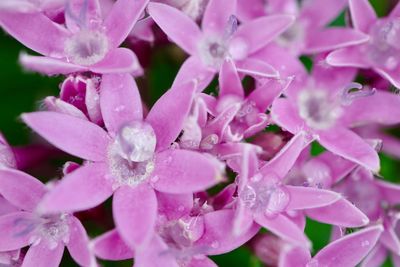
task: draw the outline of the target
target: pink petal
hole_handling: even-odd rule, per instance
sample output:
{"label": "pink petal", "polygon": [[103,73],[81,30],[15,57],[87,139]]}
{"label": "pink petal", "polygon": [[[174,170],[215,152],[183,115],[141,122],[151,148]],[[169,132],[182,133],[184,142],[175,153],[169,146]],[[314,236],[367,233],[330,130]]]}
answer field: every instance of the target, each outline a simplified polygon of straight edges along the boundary
{"label": "pink petal", "polygon": [[245,243],[256,234],[259,229],[259,227],[254,224],[252,226],[248,231],[239,237],[233,234],[233,227],[234,211],[229,209],[225,209],[204,214],[205,231],[203,235],[199,240],[194,243],[193,248],[197,248],[202,249],[207,248],[206,255],[216,255],[226,253],[231,251],[234,249],[239,247]]}
{"label": "pink petal", "polygon": [[85,165],[67,175],[45,196],[40,204],[38,209],[43,212],[49,213],[70,212],[86,210],[94,207],[100,204],[110,197],[113,193],[110,179],[107,175],[108,167],[103,163],[89,163]]}
{"label": "pink petal", "polygon": [[231,15],[235,15],[236,11],[236,0],[210,0],[207,5],[202,20],[202,30],[206,33],[211,35],[211,34],[223,36],[226,32],[228,26],[228,22]]}
{"label": "pink petal", "polygon": [[399,17],[400,15],[400,1],[393,9],[390,14],[390,17]]}
{"label": "pink petal", "polygon": [[399,254],[400,252],[400,241],[398,235],[397,237],[396,229],[394,229],[392,225],[388,225],[388,227],[383,231],[381,236],[380,239],[380,243],[382,244],[391,251],[392,251],[397,254]]}
{"label": "pink petal", "polygon": [[[219,87],[220,85],[219,97],[222,97],[228,95],[234,95],[239,97],[242,98],[244,97],[244,90],[242,85],[241,80],[237,72],[236,67],[234,63],[231,59],[226,59],[223,64],[220,71],[219,78]],[[218,0],[213,1],[218,3]]]}
{"label": "pink petal", "polygon": [[64,54],[64,43],[70,34],[66,29],[57,24],[52,21],[41,12],[29,13],[30,14],[22,13],[0,12],[0,25],[9,34],[29,48],[44,55],[58,57],[62,57]]}
{"label": "pink petal", "polygon": [[220,181],[221,177],[214,158],[208,157],[197,152],[187,150],[169,149],[156,155],[154,175],[153,179],[155,180],[153,185],[156,190],[167,193],[176,193],[174,194],[190,193],[202,191],[216,184]]}
{"label": "pink petal", "polygon": [[171,144],[177,138],[183,127],[183,124],[190,110],[196,88],[194,82],[188,82],[190,83],[181,84],[172,88],[163,95],[154,105],[145,119],[152,126],[157,138],[157,143],[156,150],[159,151],[168,148]]}
{"label": "pink petal", "polygon": [[362,262],[360,267],[373,267],[382,266],[388,255],[386,248],[380,244],[377,244],[371,251],[366,258]]}
{"label": "pink petal", "polygon": [[[286,30],[294,22],[295,18],[290,15],[272,15],[255,19],[249,22],[242,24],[234,35],[233,39],[239,38],[248,44],[248,54],[252,54],[266,45]],[[261,32],[260,29],[264,29]]]}
{"label": "pink petal", "polygon": [[57,247],[53,249],[49,249],[45,242],[42,242],[37,245],[29,247],[27,254],[26,254],[21,267],[30,267],[34,266],[49,267],[58,267],[61,262],[64,250],[64,246],[60,242]]}
{"label": "pink petal", "polygon": [[309,27],[316,28],[321,28],[325,26],[335,19],[344,9],[347,3],[347,0],[337,0],[333,1],[329,0],[310,0],[302,3],[302,8],[300,16],[300,20],[307,20],[313,23]]}
{"label": "pink petal", "polygon": [[326,206],[335,202],[341,198],[341,195],[335,192],[328,190],[320,189],[311,187],[293,186],[284,186],[288,191],[290,195],[290,201],[286,209],[287,210],[296,210],[317,208]]}
{"label": "pink petal", "polygon": [[48,111],[52,111],[72,116],[85,120],[87,120],[87,118],[85,114],[79,109],[73,105],[58,98],[51,96],[47,96],[43,101],[45,106]]}
{"label": "pink petal", "polygon": [[354,168],[358,166],[357,164],[351,161],[345,159],[328,151],[326,151],[310,161],[310,162],[314,161],[319,162],[317,161],[321,161],[328,166],[330,171],[331,183],[333,184],[341,180],[347,176]]}
{"label": "pink petal", "polygon": [[92,242],[93,242],[93,249],[96,256],[101,259],[108,260],[122,260],[129,259],[133,258],[134,253],[125,243],[120,236],[116,229],[107,232],[100,236],[95,238]]}
{"label": "pink petal", "polygon": [[293,244],[303,247],[307,247],[307,248],[311,246],[311,244],[307,237],[299,227],[293,222],[285,216],[281,214],[279,214],[272,218],[268,218],[262,214],[258,214],[255,218],[255,221],[269,231],[287,241]]}
{"label": "pink petal", "polygon": [[143,116],[142,111],[143,110],[140,95],[136,84],[132,76],[128,74],[111,74],[107,75],[103,75],[101,83],[100,94],[100,99],[101,111],[105,125],[110,133],[116,134],[120,129],[125,124],[135,121],[141,121]]}
{"label": "pink petal", "polygon": [[163,266],[174,267],[178,267],[180,266],[177,262],[173,254],[169,252],[169,247],[164,242],[158,235],[154,235],[154,236],[150,243],[148,248],[140,251],[135,257],[135,267],[158,267]]}
{"label": "pink petal", "polygon": [[187,267],[218,267],[212,260],[206,257],[203,259],[195,259],[195,258],[191,260]]}
{"label": "pink petal", "polygon": [[108,14],[104,22],[103,26],[105,29],[105,33],[109,40],[111,47],[114,48],[118,47],[126,38],[129,34],[133,28],[149,1],[150,0],[117,0],[113,5],[111,10]]}
{"label": "pink petal", "polygon": [[199,28],[194,21],[184,14],[178,10],[165,4],[153,3],[148,4],[148,12],[157,24],[167,35],[172,41],[176,43],[184,50],[189,54],[193,55],[198,53],[197,52],[198,43],[202,36],[202,34]]}
{"label": "pink petal", "polygon": [[311,35],[309,37],[307,41],[307,47],[303,53],[318,53],[323,52],[330,51],[344,47],[365,43],[369,40],[369,36],[358,31],[350,29],[342,28],[329,28],[323,30],[319,32],[315,32]]}
{"label": "pink petal", "polygon": [[307,216],[317,221],[330,224],[337,225],[343,227],[360,227],[365,225],[369,223],[368,217],[354,205],[344,198],[339,200],[334,203],[327,206],[313,209],[308,209],[306,212]]}
{"label": "pink petal", "polygon": [[266,62],[255,58],[246,58],[246,59],[239,62],[237,62],[237,70],[238,72],[258,78],[276,78],[280,75],[279,74],[275,68]]}
{"label": "pink petal", "polygon": [[399,203],[400,203],[400,185],[387,182],[380,180],[378,180],[374,182],[379,188],[384,199],[390,204],[395,205]]}
{"label": "pink petal", "polygon": [[353,161],[374,172],[378,172],[380,168],[380,164],[378,155],[376,151],[366,142],[353,132],[345,128],[337,127],[333,131],[325,132],[319,134],[319,140],[320,144],[330,151],[346,159]]}
{"label": "pink petal", "polygon": [[370,251],[374,247],[380,236],[383,230],[382,226],[374,226],[359,231],[355,233],[346,236],[335,241],[331,243],[316,254],[313,261],[320,265],[330,267],[330,266],[353,267],[357,265]]}
{"label": "pink petal", "polygon": [[295,267],[293,266],[305,267],[311,258],[311,256],[308,250],[302,247],[288,247],[284,249],[280,255],[279,260],[279,267]]}
{"label": "pink petal", "polygon": [[95,259],[92,253],[91,248],[89,248],[89,239],[85,229],[81,223],[76,217],[72,216],[69,225],[69,241],[67,245],[68,250],[73,259],[81,266],[93,266],[95,263]]}
{"label": "pink petal", "polygon": [[32,113],[26,113],[22,115],[22,120],[34,130],[51,143],[61,149],[73,155],[92,161],[101,161],[105,160],[106,153],[109,142],[109,138],[106,132],[98,126],[85,120],[80,119],[67,115],[54,112],[36,112]]}
{"label": "pink petal", "polygon": [[77,72],[82,71],[86,71],[87,69],[86,67],[77,65],[72,63],[69,63],[61,59],[54,58],[41,56],[31,56],[27,54],[23,53],[19,56],[19,61],[27,70],[39,72],[47,75],[68,74]]}
{"label": "pink petal", "polygon": [[26,246],[30,244],[30,240],[32,236],[32,232],[35,228],[31,228],[31,224],[34,224],[36,217],[34,214],[27,212],[14,212],[0,217],[0,251],[9,251],[21,248]]}
{"label": "pink petal", "polygon": [[177,220],[186,215],[190,213],[193,208],[194,199],[193,198],[193,194],[171,194],[159,192],[156,192],[158,204],[158,212],[166,215],[169,220]]}
{"label": "pink petal", "polygon": [[112,50],[107,54],[103,60],[95,64],[90,66],[90,70],[95,73],[105,74],[120,73],[132,73],[141,72],[142,70],[138,60],[135,54],[130,49],[124,48],[117,48]]}
{"label": "pink petal", "polygon": [[370,64],[366,61],[365,55],[358,46],[354,47],[344,48],[331,52],[326,58],[326,62],[331,65],[333,66],[348,67],[369,68]]}
{"label": "pink petal", "polygon": [[12,204],[21,209],[30,211],[34,210],[41,199],[47,190],[41,182],[35,178],[23,172],[17,170],[9,169],[0,169],[0,192],[2,196],[6,199]]}
{"label": "pink petal", "polygon": [[304,127],[304,122],[299,116],[297,111],[291,102],[287,99],[279,98],[274,101],[271,108],[271,113],[273,121],[284,129],[294,134],[303,129]]}
{"label": "pink petal", "polygon": [[377,21],[377,17],[373,8],[369,2],[368,0],[349,0],[349,5],[352,22],[355,28],[361,31],[366,33],[369,31],[370,27],[373,23]]}
{"label": "pink petal", "polygon": [[157,213],[157,199],[154,190],[145,183],[133,188],[126,186],[121,187],[115,192],[113,200],[113,212],[115,224],[118,231],[125,242],[133,249],[142,248],[148,244],[152,238],[155,232],[155,225]]}
{"label": "pink petal", "polygon": [[281,94],[290,84],[292,80],[290,79],[283,80],[279,80],[271,79],[264,84],[258,87],[248,96],[247,100],[255,103],[257,108],[262,112],[266,112],[269,107],[271,106],[273,101],[278,98]]}
{"label": "pink petal", "polygon": [[396,87],[400,87],[400,75],[398,70],[385,70],[377,68],[375,69],[374,70],[390,82]]}

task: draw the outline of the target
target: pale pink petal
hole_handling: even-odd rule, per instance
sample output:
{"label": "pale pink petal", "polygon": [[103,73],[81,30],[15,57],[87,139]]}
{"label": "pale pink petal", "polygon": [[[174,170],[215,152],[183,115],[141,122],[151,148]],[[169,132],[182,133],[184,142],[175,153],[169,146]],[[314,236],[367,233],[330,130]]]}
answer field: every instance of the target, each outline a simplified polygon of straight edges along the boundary
{"label": "pale pink petal", "polygon": [[[294,16],[288,15],[272,15],[255,19],[249,22],[243,24],[239,27],[237,31],[233,36],[233,40],[237,38],[247,43],[248,47],[247,53],[249,54],[253,53],[265,46],[282,33],[293,23],[295,19]],[[261,32],[260,29],[264,29]]]}
{"label": "pale pink petal", "polygon": [[195,258],[191,260],[187,267],[218,267],[212,260],[206,257],[203,259],[195,259]]}
{"label": "pale pink petal", "polygon": [[299,116],[297,110],[289,100],[281,98],[274,100],[271,109],[271,113],[273,121],[284,129],[294,134],[298,132],[304,128],[304,124],[303,120]]}
{"label": "pale pink petal", "polygon": [[[318,167],[318,161],[321,161],[329,167],[329,171],[331,180],[332,185],[333,184],[341,180],[347,176],[354,168],[358,166],[357,164],[351,161],[345,159],[328,151],[321,154],[317,157],[311,160],[310,162],[315,161]],[[312,163],[309,164],[312,166]]]}
{"label": "pale pink petal", "polygon": [[89,239],[85,229],[82,224],[76,217],[72,216],[69,225],[69,240],[67,246],[69,252],[72,257],[79,265],[84,266],[93,266],[95,263],[95,259],[94,255],[89,247]]}
{"label": "pale pink petal", "polygon": [[41,242],[37,245],[31,246],[28,250],[27,254],[26,254],[21,267],[31,267],[35,266],[48,267],[58,267],[61,262],[64,250],[64,244],[59,243],[56,248],[50,249],[46,243],[47,242]]}
{"label": "pale pink petal", "polygon": [[285,210],[296,210],[317,208],[326,206],[335,202],[341,198],[341,195],[335,192],[328,190],[320,189],[311,187],[293,186],[284,186],[288,191],[290,195],[290,201]]}
{"label": "pale pink petal", "polygon": [[326,62],[331,65],[333,66],[348,67],[369,68],[370,64],[367,60],[364,53],[361,51],[359,47],[351,47],[347,48],[343,48],[332,52],[326,57]]}
{"label": "pale pink petal", "polygon": [[34,230],[36,217],[34,214],[27,212],[14,212],[0,217],[0,251],[9,251],[21,248],[26,246],[30,244],[30,240],[32,236],[32,231]]}
{"label": "pale pink petal", "polygon": [[382,193],[383,198],[390,204],[391,204],[395,205],[400,203],[400,185],[383,181],[382,180],[378,180],[374,182],[379,188]]}
{"label": "pale pink petal", "polygon": [[21,209],[30,211],[34,210],[41,199],[47,190],[41,182],[35,178],[23,172],[17,170],[9,169],[0,169],[0,194],[12,204]]}
{"label": "pale pink petal", "polygon": [[254,222],[253,217],[251,212],[241,201],[237,201],[236,204],[234,221],[233,222],[233,233],[235,236],[239,236],[245,233],[253,226]]}
{"label": "pale pink petal", "polygon": [[135,24],[144,10],[149,1],[150,0],[117,0],[113,5],[104,22],[103,26],[105,29],[105,33],[109,40],[111,47],[114,48],[118,47],[126,38],[129,34],[133,28]]}
{"label": "pale pink petal", "polygon": [[113,194],[110,178],[106,176],[108,169],[105,163],[89,163],[85,165],[65,176],[43,199],[40,203],[38,209],[43,212],[49,213],[70,212],[86,210],[95,207],[103,202]]}
{"label": "pale pink petal", "polygon": [[[222,65],[219,76],[219,97],[222,97],[228,95],[234,95],[239,97],[242,98],[244,97],[244,90],[242,85],[241,80],[237,72],[236,67],[234,63],[231,59],[226,59]],[[218,2],[218,0],[217,0],[213,2]]]}
{"label": "pale pink petal", "polygon": [[90,120],[91,121],[99,125],[102,125],[103,120],[101,112],[100,101],[99,93],[97,87],[92,79],[88,79],[86,82],[86,86],[85,103],[87,110],[88,116]]}
{"label": "pale pink petal", "polygon": [[371,251],[368,255],[363,261],[360,266],[361,267],[373,267],[382,266],[387,257],[387,251],[385,247],[380,244],[377,244]]}
{"label": "pale pink petal", "polygon": [[92,242],[93,246],[93,250],[96,256],[101,259],[108,260],[122,260],[129,259],[133,258],[134,254],[132,250],[125,243],[120,236],[120,235],[116,229],[107,232],[100,236],[95,238]]}
{"label": "pale pink petal", "polygon": [[345,227],[358,227],[363,226],[369,223],[368,217],[354,205],[345,199],[341,199],[336,202],[327,206],[313,209],[308,209],[306,212],[307,216],[317,221],[321,222],[340,226]]}
{"label": "pale pink petal", "polygon": [[43,103],[48,111],[52,111],[62,113],[64,114],[73,116],[84,120],[88,120],[85,114],[79,109],[73,105],[58,98],[51,96],[47,96],[43,101]]}
{"label": "pale pink petal", "polygon": [[184,193],[190,193],[202,191],[218,183],[222,178],[217,165],[212,157],[208,157],[197,152],[186,150],[171,149],[157,154],[155,161],[154,180],[153,185],[155,189],[162,192],[179,194]]}
{"label": "pale pink petal", "polygon": [[280,75],[279,74],[275,68],[268,63],[264,61],[254,58],[248,58],[237,63],[237,71],[244,74],[252,76],[258,78],[276,78]]}
{"label": "pale pink petal", "polygon": [[311,0],[302,2],[302,8],[301,12],[299,16],[301,20],[307,20],[311,22],[310,28],[311,27],[315,28],[319,27],[321,28],[325,26],[335,19],[344,9],[347,3],[347,0],[337,0],[333,1],[329,0]]}
{"label": "pale pink petal", "polygon": [[174,255],[170,253],[168,245],[157,235],[154,235],[153,239],[147,248],[142,250],[135,255],[135,267],[158,267],[163,266],[174,267],[178,267],[180,266],[177,262]]}
{"label": "pale pink petal", "polygon": [[174,142],[182,130],[184,122],[191,108],[196,87],[194,82],[187,82],[189,83],[180,84],[172,88],[165,93],[153,106],[146,118],[146,122],[150,123],[157,137],[157,143],[156,150],[160,151],[170,146],[172,142]]}
{"label": "pale pink petal", "polygon": [[282,253],[279,256],[279,267],[292,267],[296,266],[301,267],[306,267],[307,264],[311,258],[310,252],[306,249],[302,247],[291,247],[291,246],[283,249]]}
{"label": "pale pink petal", "polygon": [[388,227],[383,231],[381,236],[380,239],[381,244],[382,244],[391,251],[398,254],[400,253],[400,241],[395,230],[392,225],[388,225]]}
{"label": "pale pink petal", "polygon": [[375,245],[379,238],[383,230],[382,226],[373,226],[368,228],[367,228],[346,236],[335,241],[331,243],[316,254],[312,261],[313,261],[320,265],[330,267],[338,266],[345,267],[353,267],[357,265],[371,250]]}
{"label": "pale pink petal", "polygon": [[202,37],[202,34],[199,28],[194,21],[183,13],[176,9],[167,5],[158,3],[150,3],[148,6],[149,13],[154,20],[157,24],[167,35],[172,41],[176,43],[184,50],[189,54],[193,55],[198,53],[197,52],[198,43]]}
{"label": "pale pink petal", "polygon": [[107,148],[109,143],[109,138],[106,132],[98,126],[85,120],[80,119],[72,116],[54,112],[36,112],[32,113],[26,113],[22,115],[23,121],[48,141],[57,147],[71,154],[88,160],[97,161],[101,161],[105,160]]}
{"label": "pale pink petal", "polygon": [[334,131],[324,132],[319,134],[319,140],[320,144],[330,151],[346,159],[350,160],[359,164],[374,172],[378,172],[380,168],[380,163],[379,158],[377,153],[372,146],[371,146],[360,137],[352,131],[345,128],[340,127],[336,127]]}
{"label": "pale pink petal", "polygon": [[87,69],[86,67],[77,65],[72,63],[69,63],[64,60],[55,58],[40,56],[31,56],[27,54],[23,53],[19,56],[19,61],[27,70],[39,72],[47,75],[68,74],[81,71],[86,71]]}
{"label": "pale pink petal", "polygon": [[398,255],[392,254],[392,261],[394,265],[394,267],[400,267],[400,256]]}
{"label": "pale pink petal", "polygon": [[374,10],[372,6],[369,2],[368,0],[349,0],[350,13],[351,15],[352,23],[356,29],[366,33],[369,31],[370,27],[373,23],[377,21],[377,17]]}
{"label": "pale pink petal", "polygon": [[266,112],[268,108],[272,105],[273,101],[278,98],[281,94],[290,84],[292,80],[291,79],[279,80],[271,79],[264,84],[258,87],[248,96],[247,100],[255,103],[257,108],[262,112]]}
{"label": "pale pink petal", "polygon": [[156,192],[158,204],[158,212],[166,215],[169,220],[177,220],[185,215],[189,214],[193,207],[194,200],[193,198],[193,194],[189,193],[190,194],[171,194],[159,192]]}
{"label": "pale pink petal", "polygon": [[155,225],[157,213],[157,199],[154,191],[148,184],[144,183],[133,188],[126,186],[121,187],[115,192],[113,200],[113,214],[116,227],[121,236],[122,239],[133,249],[146,247],[155,234]]}
{"label": "pale pink petal", "polygon": [[0,25],[9,34],[29,48],[44,55],[59,57],[63,56],[64,52],[64,43],[70,34],[66,29],[52,21],[41,12],[29,13],[0,12]]}
{"label": "pale pink petal", "polygon": [[398,69],[392,70],[385,70],[377,68],[376,67],[375,71],[385,78],[390,82],[396,87],[399,88],[400,86],[400,75]]}
{"label": "pale pink petal", "polygon": [[236,0],[210,0],[207,5],[202,20],[202,29],[205,33],[210,34],[214,34],[222,36],[227,33],[228,24],[230,16],[235,15],[236,13]]}
{"label": "pale pink petal", "polygon": [[107,54],[103,60],[95,64],[90,66],[90,70],[95,73],[105,74],[118,73],[138,73],[142,72],[140,64],[136,56],[131,49],[123,48],[117,48],[112,50]]}
{"label": "pale pink petal", "polygon": [[100,99],[101,111],[105,125],[110,133],[116,134],[120,129],[123,126],[134,121],[141,121],[143,117],[142,111],[143,109],[140,95],[136,84],[132,76],[128,74],[110,74],[108,75],[103,75],[100,90]]}
{"label": "pale pink petal", "polygon": [[393,9],[390,14],[390,17],[400,17],[400,1]]}

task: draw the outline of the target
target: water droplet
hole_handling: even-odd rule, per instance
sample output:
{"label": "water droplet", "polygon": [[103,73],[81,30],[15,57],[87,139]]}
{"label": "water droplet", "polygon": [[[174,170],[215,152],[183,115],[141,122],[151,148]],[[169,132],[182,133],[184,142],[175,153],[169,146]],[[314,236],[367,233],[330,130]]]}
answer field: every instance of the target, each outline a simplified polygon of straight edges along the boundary
{"label": "water droplet", "polygon": [[211,244],[211,247],[215,249],[219,247],[220,245],[221,244],[217,241],[213,241]]}
{"label": "water droplet", "polygon": [[125,110],[127,108],[123,105],[120,105],[118,106],[114,109],[116,112],[121,112]]}
{"label": "water droplet", "polygon": [[153,183],[155,183],[159,181],[159,176],[155,175],[149,179],[151,180],[150,181]]}
{"label": "water droplet", "polygon": [[370,242],[367,240],[365,240],[361,242],[361,246],[364,247],[366,247],[370,245]]}

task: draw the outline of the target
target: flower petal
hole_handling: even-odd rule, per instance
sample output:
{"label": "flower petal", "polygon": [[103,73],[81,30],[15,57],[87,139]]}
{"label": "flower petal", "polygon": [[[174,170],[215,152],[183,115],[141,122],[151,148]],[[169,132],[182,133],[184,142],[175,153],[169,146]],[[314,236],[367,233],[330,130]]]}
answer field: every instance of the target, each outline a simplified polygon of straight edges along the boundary
{"label": "flower petal", "polygon": [[169,220],[177,220],[185,215],[189,214],[193,207],[194,201],[192,193],[186,194],[171,194],[159,192],[156,192],[158,204],[158,212],[166,215]]}
{"label": "flower petal", "polygon": [[25,53],[21,53],[19,60],[22,66],[31,71],[34,71],[48,75],[68,74],[77,72],[81,71],[86,71],[87,69],[86,67],[77,65],[72,63],[69,63],[61,59],[54,58],[41,56],[31,56]]}
{"label": "flower petal", "polygon": [[178,10],[165,4],[155,3],[153,2],[148,5],[148,9],[149,13],[154,20],[157,24],[166,34],[170,39],[178,45],[189,54],[193,55],[197,53],[198,41],[202,38],[202,34],[199,28],[194,21],[184,14]]}
{"label": "flower petal", "polygon": [[206,33],[211,35],[212,34],[223,36],[226,32],[230,16],[236,14],[236,0],[210,0],[207,5],[202,19],[202,30]]}
{"label": "flower petal", "polygon": [[155,233],[155,225],[157,213],[157,199],[154,190],[146,183],[133,188],[126,186],[121,187],[115,192],[113,200],[113,214],[116,227],[122,238],[132,249],[137,249],[145,247],[152,239]]}
{"label": "flower petal", "polygon": [[46,192],[47,190],[41,182],[35,178],[23,172],[17,170],[9,169],[0,169],[0,194],[13,205],[24,210],[30,211],[34,210],[39,202]]}
{"label": "flower petal", "polygon": [[297,111],[290,101],[282,98],[277,98],[273,103],[271,109],[271,113],[273,121],[280,126],[290,132],[294,134],[298,132],[304,128],[304,122],[299,116]]}
{"label": "flower petal", "polygon": [[155,176],[153,185],[156,190],[167,193],[176,193],[174,194],[190,193],[202,191],[214,185],[219,182],[221,178],[217,164],[214,159],[193,151],[173,149],[169,149],[156,155],[154,175]]}
{"label": "flower petal", "polygon": [[122,260],[129,259],[133,258],[134,254],[131,248],[127,246],[120,236],[120,235],[116,229],[109,231],[96,238],[92,241],[94,253],[98,258],[106,260]]}
{"label": "flower petal", "polygon": [[375,183],[379,188],[382,193],[383,198],[390,204],[396,205],[396,204],[400,203],[400,185],[391,183],[384,181],[380,180],[376,180]]}
{"label": "flower petal", "polygon": [[54,112],[35,112],[31,113],[26,113],[22,115],[22,120],[34,130],[51,143],[61,149],[73,155],[92,161],[101,161],[105,160],[106,153],[109,142],[109,138],[106,132],[98,126],[85,120],[84,120],[67,115]]}
{"label": "flower petal", "polygon": [[107,54],[103,60],[95,64],[90,66],[90,70],[95,73],[105,74],[118,73],[141,73],[142,71],[141,67],[137,58],[133,51],[129,49],[125,48],[117,48],[112,50]]}
{"label": "flower petal", "polygon": [[290,195],[290,201],[285,210],[296,210],[317,208],[326,206],[335,202],[341,198],[341,195],[335,192],[328,190],[320,189],[311,187],[293,186],[284,186],[288,191]]}
{"label": "flower petal", "polygon": [[239,62],[237,62],[237,71],[244,74],[252,76],[258,78],[276,78],[280,75],[279,74],[275,68],[266,62],[255,58],[246,58],[246,59]]}
{"label": "flower petal", "polygon": [[312,26],[311,24],[310,27],[315,28],[321,28],[325,26],[335,19],[344,9],[347,3],[347,0],[338,0],[334,1],[328,0],[310,0],[302,3],[302,9],[299,15],[299,20],[306,20],[312,22]]}
{"label": "flower petal", "polygon": [[117,0],[113,5],[104,22],[103,26],[112,48],[118,47],[126,38],[132,30],[137,21],[144,10],[149,1],[150,0]]}
{"label": "flower petal", "polygon": [[396,70],[386,70],[378,68],[374,69],[377,73],[378,73],[383,77],[393,84],[395,87],[399,88],[400,86],[400,75],[396,68]]}
{"label": "flower petal", "polygon": [[361,264],[360,267],[371,267],[382,266],[388,255],[386,248],[380,244],[377,244],[365,258]]}
{"label": "flower petal", "polygon": [[38,209],[42,212],[49,213],[70,212],[86,210],[94,207],[100,204],[113,194],[110,178],[106,176],[108,169],[105,163],[89,163],[66,175],[43,199],[40,203]]}
{"label": "flower petal", "polygon": [[116,134],[124,124],[134,121],[141,121],[143,117],[142,111],[143,109],[140,95],[136,83],[130,74],[109,74],[107,75],[103,75],[101,83],[100,94],[101,113],[103,117],[104,123],[110,133]]}
{"label": "flower petal", "polygon": [[373,8],[369,2],[368,0],[349,0],[349,5],[352,22],[355,28],[361,31],[366,33],[368,32],[370,27],[373,23],[377,21],[377,17]]}
{"label": "flower petal", "polygon": [[187,266],[188,267],[218,267],[212,260],[207,257],[206,257],[202,259],[197,259],[193,258]]}
{"label": "flower petal", "polygon": [[219,84],[220,90],[218,95],[221,97],[228,95],[234,95],[239,97],[242,98],[244,97],[244,90],[242,85],[241,80],[237,72],[236,67],[234,63],[231,59],[226,59],[222,65],[219,76]]}
{"label": "flower petal", "polygon": [[[335,241],[331,243],[316,254],[312,260],[322,266],[331,266],[352,267],[357,265],[371,250],[375,245],[379,238],[383,230],[382,226],[371,226],[373,227],[366,228],[355,233],[346,236]],[[335,259],[333,263],[332,259]]]}
{"label": "flower petal", "polygon": [[358,46],[354,47],[344,48],[331,52],[326,58],[326,62],[332,66],[347,67],[369,68],[370,66],[365,57],[365,55]]}
{"label": "flower petal", "polygon": [[30,244],[31,235],[34,230],[35,226],[35,222],[36,216],[29,212],[22,212],[18,211],[0,217],[0,251],[9,251],[21,248],[26,246]]}
{"label": "flower petal", "polygon": [[294,267],[292,266],[306,267],[308,262],[311,258],[310,252],[306,249],[302,247],[286,247],[288,248],[284,248],[280,256],[279,257],[279,265],[277,266],[284,267]]}
{"label": "flower petal", "polygon": [[48,248],[47,244],[45,242],[41,242],[37,245],[29,247],[27,254],[25,256],[21,267],[30,267],[34,266],[49,267],[58,267],[61,262],[64,250],[64,244],[59,243],[56,248],[52,249]]}
{"label": "flower petal", "polygon": [[137,253],[135,257],[135,267],[158,267],[160,266],[177,267],[181,266],[177,262],[173,254],[170,253],[168,245],[157,235],[155,235],[151,241],[148,248],[140,251],[140,253]]}
{"label": "flower petal", "polygon": [[156,150],[159,151],[168,148],[176,139],[183,128],[183,124],[190,110],[193,101],[194,93],[196,88],[194,82],[189,82],[187,83],[178,85],[172,88],[163,95],[154,105],[145,119],[152,126],[157,138],[157,143]]}

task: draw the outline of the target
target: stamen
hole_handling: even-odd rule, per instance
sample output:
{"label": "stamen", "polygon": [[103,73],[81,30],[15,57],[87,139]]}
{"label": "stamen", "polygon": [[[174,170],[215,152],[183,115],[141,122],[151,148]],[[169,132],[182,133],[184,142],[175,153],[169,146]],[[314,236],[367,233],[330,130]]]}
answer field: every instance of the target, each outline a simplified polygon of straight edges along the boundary
{"label": "stamen", "polygon": [[355,100],[359,98],[375,95],[376,89],[368,86],[364,86],[364,88],[361,84],[357,83],[351,83],[346,87],[344,88],[341,97],[341,104],[346,106],[349,105]]}
{"label": "stamen", "polygon": [[227,24],[225,30],[225,38],[227,39],[231,37],[237,30],[238,26],[238,20],[236,16],[234,15],[230,15],[230,17],[228,19]]}

